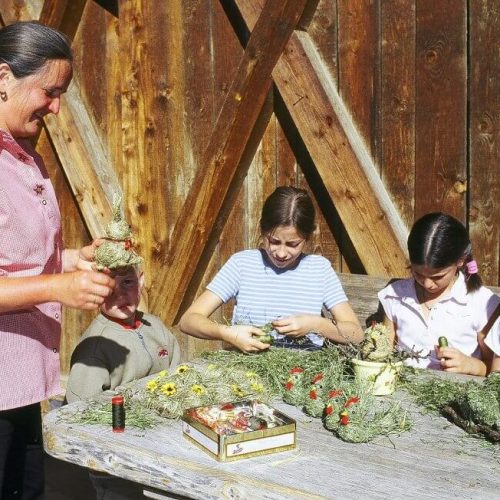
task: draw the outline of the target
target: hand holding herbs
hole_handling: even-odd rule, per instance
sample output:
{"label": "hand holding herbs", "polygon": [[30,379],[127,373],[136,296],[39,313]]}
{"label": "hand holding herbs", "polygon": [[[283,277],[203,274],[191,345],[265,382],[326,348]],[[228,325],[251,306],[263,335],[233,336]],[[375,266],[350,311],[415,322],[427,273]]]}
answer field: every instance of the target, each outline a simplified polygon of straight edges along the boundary
{"label": "hand holding herbs", "polygon": [[247,325],[240,324],[236,325],[228,326],[223,327],[224,331],[222,338],[224,341],[229,343],[244,353],[252,353],[261,351],[266,349],[269,347],[269,343],[265,343],[259,339],[261,338],[262,330],[252,325]]}

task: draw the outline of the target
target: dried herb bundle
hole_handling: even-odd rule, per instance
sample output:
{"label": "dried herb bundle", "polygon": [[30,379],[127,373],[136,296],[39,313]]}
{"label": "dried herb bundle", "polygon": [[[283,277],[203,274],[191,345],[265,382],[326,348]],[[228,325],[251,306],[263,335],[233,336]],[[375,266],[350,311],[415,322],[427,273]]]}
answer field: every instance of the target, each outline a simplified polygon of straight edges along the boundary
{"label": "dried herb bundle", "polygon": [[469,433],[484,437],[494,442],[500,442],[500,374],[494,372],[481,384],[471,381],[462,382],[446,380],[417,371],[415,375],[406,375],[402,387],[414,397],[416,403],[431,411],[440,413]]}

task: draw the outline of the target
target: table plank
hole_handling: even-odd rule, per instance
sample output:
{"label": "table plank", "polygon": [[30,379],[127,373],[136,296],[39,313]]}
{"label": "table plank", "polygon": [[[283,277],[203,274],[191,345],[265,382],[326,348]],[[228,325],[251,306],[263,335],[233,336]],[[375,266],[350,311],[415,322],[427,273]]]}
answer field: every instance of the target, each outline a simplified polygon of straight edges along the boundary
{"label": "table plank", "polygon": [[[297,421],[297,450],[226,463],[218,462],[183,438],[180,422],[169,422],[145,431],[129,428],[122,434],[114,434],[109,427],[68,423],[64,418],[65,412],[85,407],[86,402],[78,402],[48,413],[44,419],[45,445],[47,452],[54,457],[131,480],[169,495],[179,495],[189,498],[212,499],[222,498],[259,499],[376,498],[498,498],[500,470],[500,447],[471,437],[442,417],[422,413],[412,404],[407,403],[414,420],[414,429],[399,436],[380,438],[370,443],[360,444],[345,443],[324,428],[320,420],[308,417],[297,408],[278,402],[273,405]],[[101,396],[110,399],[111,393]]]}

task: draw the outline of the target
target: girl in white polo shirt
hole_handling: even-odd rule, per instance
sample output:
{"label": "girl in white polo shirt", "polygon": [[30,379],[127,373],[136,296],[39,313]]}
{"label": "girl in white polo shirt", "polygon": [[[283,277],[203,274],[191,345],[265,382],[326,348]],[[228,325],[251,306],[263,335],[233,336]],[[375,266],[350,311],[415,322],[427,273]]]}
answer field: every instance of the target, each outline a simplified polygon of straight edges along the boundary
{"label": "girl in white polo shirt", "polygon": [[500,372],[500,318],[498,318],[491,329],[485,340],[486,345],[493,351],[493,357],[490,371],[492,372],[496,371]]}
{"label": "girl in white polo shirt", "polygon": [[[378,295],[385,312],[385,323],[391,328],[394,341],[400,348],[414,350],[425,356],[417,360],[408,360],[408,364],[422,368],[441,369],[446,371],[484,376],[487,372],[484,340],[486,324],[500,302],[500,298],[482,284],[477,265],[472,255],[471,244],[466,228],[456,219],[445,213],[430,213],[416,221],[408,237],[408,248],[413,278],[396,281],[380,291]],[[439,348],[437,339],[442,336],[447,338],[448,346]]]}

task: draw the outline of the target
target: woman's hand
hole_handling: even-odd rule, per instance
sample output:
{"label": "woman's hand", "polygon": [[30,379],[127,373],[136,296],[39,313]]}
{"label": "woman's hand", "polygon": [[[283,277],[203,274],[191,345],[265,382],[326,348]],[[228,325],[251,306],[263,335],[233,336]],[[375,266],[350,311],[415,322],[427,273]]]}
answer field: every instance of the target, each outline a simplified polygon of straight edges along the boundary
{"label": "woman's hand", "polygon": [[254,352],[258,352],[269,348],[269,344],[258,341],[258,337],[262,335],[262,330],[253,326],[247,325],[234,325],[230,326],[222,326],[222,339],[236,347],[243,352],[249,353]]}
{"label": "woman's hand", "polygon": [[273,328],[280,334],[296,338],[305,336],[308,333],[312,331],[318,331],[319,329],[317,324],[319,317],[314,315],[306,314],[296,315],[285,318],[274,320],[272,323]]}
{"label": "woman's hand", "polygon": [[436,345],[435,348],[436,355],[439,359],[443,370],[448,372],[484,376],[486,373],[486,365],[481,360],[464,354],[456,348],[450,347],[440,347]]}
{"label": "woman's hand", "polygon": [[106,240],[101,238],[100,238],[95,240],[89,245],[85,246],[80,249],[65,249],[63,252],[63,272],[71,272],[79,270],[93,270],[93,265],[95,250]]}
{"label": "woman's hand", "polygon": [[105,240],[101,238],[95,240],[89,245],[82,247],[79,251],[78,259],[77,263],[76,268],[80,270],[89,270],[93,269],[93,264],[95,251]]}
{"label": "woman's hand", "polygon": [[58,275],[53,275],[57,280],[53,286],[54,295],[56,300],[66,306],[79,309],[92,310],[97,309],[112,292],[115,285],[115,280],[105,273],[94,271],[79,271],[65,273]]}

